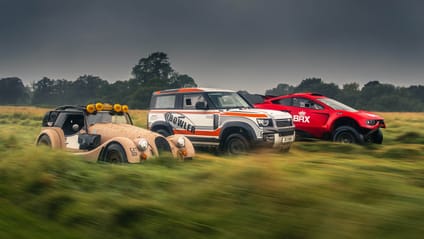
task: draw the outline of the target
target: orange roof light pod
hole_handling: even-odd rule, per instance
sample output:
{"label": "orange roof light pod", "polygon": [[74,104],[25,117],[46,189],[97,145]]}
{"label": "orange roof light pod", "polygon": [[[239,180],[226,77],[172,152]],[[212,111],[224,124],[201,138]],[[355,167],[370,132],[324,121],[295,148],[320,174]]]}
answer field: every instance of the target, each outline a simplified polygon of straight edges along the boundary
{"label": "orange roof light pod", "polygon": [[102,103],[96,103],[95,106],[96,110],[99,111],[103,110],[104,107]]}
{"label": "orange roof light pod", "polygon": [[121,112],[122,110],[122,106],[119,104],[114,104],[113,106],[113,110],[116,112]]}
{"label": "orange roof light pod", "polygon": [[86,106],[86,110],[88,114],[94,113],[98,111],[109,111],[122,112],[127,113],[129,109],[128,105],[114,104],[113,105],[106,103],[99,103],[99,102],[95,104],[89,104]]}
{"label": "orange roof light pod", "polygon": [[125,113],[127,113],[129,109],[128,105],[122,105],[122,111]]}
{"label": "orange roof light pod", "polygon": [[93,104],[88,104],[86,107],[86,111],[89,113],[93,113],[96,109],[95,105]]}

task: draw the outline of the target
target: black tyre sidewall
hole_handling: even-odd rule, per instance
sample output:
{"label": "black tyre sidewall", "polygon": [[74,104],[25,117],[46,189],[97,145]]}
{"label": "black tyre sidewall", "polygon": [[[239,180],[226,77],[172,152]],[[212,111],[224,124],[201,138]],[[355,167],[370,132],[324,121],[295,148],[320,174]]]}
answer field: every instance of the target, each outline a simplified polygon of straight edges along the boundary
{"label": "black tyre sidewall", "polygon": [[[235,133],[228,136],[225,141],[224,150],[225,153],[231,155],[240,155],[245,154],[247,153],[249,149],[249,145],[248,141],[244,136],[240,134]],[[238,147],[239,149],[236,148]]]}
{"label": "black tyre sidewall", "polygon": [[[118,143],[110,143],[105,149],[100,160],[101,161],[109,163],[128,163],[128,160],[125,151],[122,146]],[[117,160],[117,158],[118,157],[121,159]]]}
{"label": "black tyre sidewall", "polygon": [[334,131],[333,138],[332,138],[334,142],[346,143],[350,143],[341,141],[341,137],[350,135],[352,139],[352,141],[351,143],[359,144],[363,144],[364,142],[364,138],[356,129],[349,126],[342,126],[338,128]]}
{"label": "black tyre sidewall", "polygon": [[380,144],[382,144],[383,140],[383,134],[381,130],[382,129],[379,129],[371,135],[372,139],[371,137],[373,143]]}
{"label": "black tyre sidewall", "polygon": [[155,130],[155,132],[160,134],[165,137],[167,137],[171,135],[171,134],[168,130],[160,128],[160,129]]}
{"label": "black tyre sidewall", "polygon": [[48,135],[44,134],[41,136],[40,137],[37,142],[37,146],[46,146],[51,147],[51,141]]}

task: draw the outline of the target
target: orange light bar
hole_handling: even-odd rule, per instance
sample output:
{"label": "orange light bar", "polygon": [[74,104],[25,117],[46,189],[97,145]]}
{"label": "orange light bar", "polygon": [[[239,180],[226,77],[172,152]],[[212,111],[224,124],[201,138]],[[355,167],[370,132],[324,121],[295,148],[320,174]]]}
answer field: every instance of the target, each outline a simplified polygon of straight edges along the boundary
{"label": "orange light bar", "polygon": [[104,106],[103,105],[102,103],[97,103],[96,102],[95,107],[97,111],[102,111]]}
{"label": "orange light bar", "polygon": [[128,105],[122,105],[122,111],[125,113],[127,113],[129,109]]}
{"label": "orange light bar", "polygon": [[86,111],[89,113],[93,113],[96,109],[95,105],[93,104],[88,104],[86,107]]}
{"label": "orange light bar", "polygon": [[116,112],[121,112],[122,110],[122,106],[119,104],[114,104],[113,106],[113,110]]}
{"label": "orange light bar", "polygon": [[109,111],[122,112],[127,113],[129,109],[128,105],[114,104],[113,105],[106,103],[101,103],[99,102],[95,104],[89,104],[86,106],[86,110],[89,114],[93,113],[97,111]]}

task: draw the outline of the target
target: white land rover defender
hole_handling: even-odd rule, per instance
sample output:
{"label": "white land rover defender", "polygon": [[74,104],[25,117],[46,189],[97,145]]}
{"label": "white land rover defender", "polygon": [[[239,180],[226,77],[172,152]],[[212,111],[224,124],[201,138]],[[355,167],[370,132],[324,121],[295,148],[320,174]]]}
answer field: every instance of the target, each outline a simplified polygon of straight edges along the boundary
{"label": "white land rover defender", "polygon": [[176,134],[182,134],[189,138],[194,146],[216,146],[220,150],[230,154],[241,154],[247,152],[250,148],[260,145],[268,145],[283,151],[288,151],[295,138],[295,129],[291,115],[285,112],[270,110],[255,109],[240,95],[234,91],[227,90],[200,88],[181,88],[154,92],[151,99],[150,108],[148,115],[148,128],[165,136]]}

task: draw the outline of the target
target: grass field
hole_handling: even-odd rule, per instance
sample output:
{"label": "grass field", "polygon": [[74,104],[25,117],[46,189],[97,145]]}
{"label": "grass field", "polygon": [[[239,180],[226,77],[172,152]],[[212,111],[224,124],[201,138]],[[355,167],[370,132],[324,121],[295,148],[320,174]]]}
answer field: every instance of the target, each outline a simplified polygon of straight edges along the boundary
{"label": "grass field", "polygon": [[[177,161],[169,159],[155,159],[139,165],[114,165],[91,162],[63,152],[34,147],[35,136],[39,133],[41,120],[46,109],[22,107],[0,107],[0,238],[237,238],[421,238],[424,233],[424,113],[381,113],[385,118],[388,128],[383,131],[385,139],[383,145],[368,146],[344,145],[327,142],[296,142],[288,154],[280,154],[267,150],[257,151],[243,157],[221,157],[205,152],[199,152],[193,161]],[[131,111],[134,121],[138,126],[146,126],[146,111]]]}

